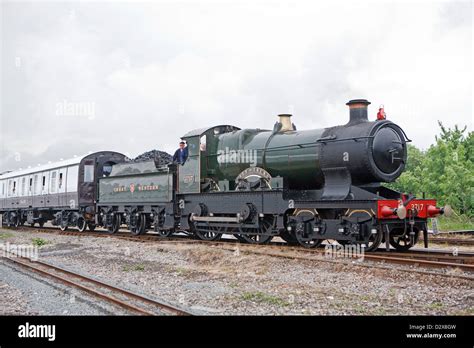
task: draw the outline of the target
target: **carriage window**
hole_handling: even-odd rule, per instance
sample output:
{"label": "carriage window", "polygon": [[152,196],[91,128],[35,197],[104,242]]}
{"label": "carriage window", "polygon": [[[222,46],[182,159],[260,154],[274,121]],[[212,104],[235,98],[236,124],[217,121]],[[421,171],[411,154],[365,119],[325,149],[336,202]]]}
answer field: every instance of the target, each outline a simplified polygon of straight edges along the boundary
{"label": "carriage window", "polygon": [[62,185],[63,177],[63,173],[60,173],[59,176],[59,189],[61,189]]}
{"label": "carriage window", "polygon": [[51,192],[54,193],[56,192],[56,180],[57,172],[53,172],[51,175]]}
{"label": "carriage window", "polygon": [[2,197],[5,193],[5,185],[6,184],[2,183]]}
{"label": "carriage window", "polygon": [[22,178],[21,191],[21,195],[24,195],[25,193],[26,182],[26,178]]}
{"label": "carriage window", "polygon": [[13,181],[13,193],[17,192],[16,191],[16,181]]}
{"label": "carriage window", "polygon": [[84,168],[84,182],[93,182],[94,180],[94,165],[85,165]]}
{"label": "carriage window", "polygon": [[46,177],[44,175],[42,178],[42,185],[44,190],[45,184],[46,182],[45,181]]}
{"label": "carriage window", "polygon": [[33,179],[31,177],[29,180],[29,192],[32,192]]}
{"label": "carriage window", "polygon": [[34,178],[34,193],[37,194],[38,192],[38,175],[35,175]]}

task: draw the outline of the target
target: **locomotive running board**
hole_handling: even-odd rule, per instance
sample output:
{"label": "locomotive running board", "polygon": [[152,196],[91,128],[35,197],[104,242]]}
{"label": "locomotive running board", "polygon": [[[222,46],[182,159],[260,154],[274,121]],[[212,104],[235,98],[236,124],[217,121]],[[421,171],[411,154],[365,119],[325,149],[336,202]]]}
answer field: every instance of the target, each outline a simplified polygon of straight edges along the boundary
{"label": "locomotive running board", "polygon": [[342,200],[346,199],[350,192],[351,184],[351,176],[349,172],[346,167],[335,167],[333,168],[327,168],[322,170],[324,175],[325,183],[323,188],[322,199],[331,200]]}

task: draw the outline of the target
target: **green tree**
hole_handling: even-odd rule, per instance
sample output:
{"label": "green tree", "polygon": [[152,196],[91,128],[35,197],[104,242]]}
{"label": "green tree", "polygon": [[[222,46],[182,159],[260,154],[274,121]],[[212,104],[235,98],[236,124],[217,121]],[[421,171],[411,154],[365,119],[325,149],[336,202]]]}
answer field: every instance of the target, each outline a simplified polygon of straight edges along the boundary
{"label": "green tree", "polygon": [[466,135],[466,126],[462,130],[456,126],[452,129],[444,127],[441,122],[438,122],[441,130],[440,134],[436,138],[436,143],[430,146],[429,150],[421,151],[412,145],[408,145],[408,161],[406,170],[395,183],[389,185],[394,189],[404,192],[412,193],[418,196],[424,191],[428,197],[436,198],[440,205],[450,204],[458,214],[464,214],[470,217],[474,217],[474,133],[470,132]]}

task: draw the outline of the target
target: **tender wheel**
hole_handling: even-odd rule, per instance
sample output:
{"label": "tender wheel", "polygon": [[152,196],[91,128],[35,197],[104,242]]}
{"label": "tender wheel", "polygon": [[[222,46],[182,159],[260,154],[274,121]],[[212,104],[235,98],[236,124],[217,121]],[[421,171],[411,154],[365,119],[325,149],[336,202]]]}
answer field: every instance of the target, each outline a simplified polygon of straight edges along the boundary
{"label": "tender wheel", "polygon": [[41,219],[38,223],[40,228],[42,228],[44,226],[45,222],[42,220]]}
{"label": "tender wheel", "polygon": [[172,228],[166,229],[161,228],[164,226],[165,220],[165,216],[164,211],[160,212],[155,215],[153,224],[154,226],[154,231],[158,233],[158,237],[161,238],[167,238],[171,236],[174,232],[174,228],[173,230]]}
{"label": "tender wheel", "polygon": [[130,230],[132,234],[137,235],[141,235],[145,233],[146,233],[146,218],[145,214],[140,214],[137,218],[136,226],[132,226],[132,227]]}
{"label": "tender wheel", "polygon": [[414,238],[414,242],[412,243],[410,238],[409,231],[403,236],[404,229],[400,228],[397,228],[390,231],[390,237],[389,241],[391,246],[395,248],[398,251],[406,251],[413,247],[418,242],[419,236],[419,230],[416,228],[414,228],[415,235]]}
{"label": "tender wheel", "polygon": [[112,224],[108,226],[107,227],[107,231],[111,234],[117,233],[118,232],[121,225],[121,216],[118,214],[114,214],[112,218]]}
{"label": "tender wheel", "polygon": [[95,231],[96,225],[93,223],[88,223],[87,226],[90,232],[91,230],[91,232]]}
{"label": "tender wheel", "polygon": [[84,217],[80,216],[77,220],[77,227],[80,232],[84,232],[85,231],[87,227],[87,223]]}

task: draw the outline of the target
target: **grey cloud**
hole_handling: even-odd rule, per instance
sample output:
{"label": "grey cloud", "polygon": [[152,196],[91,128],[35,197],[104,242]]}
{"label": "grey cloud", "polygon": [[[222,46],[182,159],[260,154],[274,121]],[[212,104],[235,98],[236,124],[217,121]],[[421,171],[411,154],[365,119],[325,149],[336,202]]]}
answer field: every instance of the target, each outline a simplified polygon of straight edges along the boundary
{"label": "grey cloud", "polygon": [[[227,123],[243,127],[272,128],[277,113],[292,111],[298,128],[321,127],[345,123],[347,119],[346,100],[364,96],[374,102],[370,114],[375,116],[377,104],[386,104],[388,115],[402,125],[418,146],[426,147],[434,141],[438,119],[444,119],[448,108],[456,112],[455,123],[472,125],[472,83],[469,77],[473,66],[466,63],[471,54],[472,20],[466,14],[466,3],[446,5],[384,3],[329,5],[257,2],[248,3],[198,3],[56,2],[2,2],[2,58],[0,137],[0,171],[33,165],[98,150],[109,149],[127,153],[133,156],[153,148],[172,152],[180,135],[191,129],[207,125]],[[72,115],[57,109],[62,105],[93,106],[93,115],[76,110]],[[421,129],[411,121],[416,115],[425,126]],[[438,93],[446,96],[443,105],[437,105]],[[439,52],[453,52],[444,58]],[[440,83],[436,77],[441,76],[446,83]],[[22,159],[20,164],[16,159],[19,152]],[[415,60],[424,54],[422,62]],[[436,68],[436,76],[429,73]],[[453,71],[453,66],[463,71]]]}

